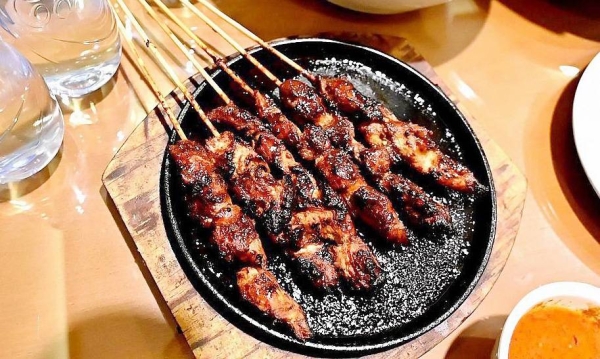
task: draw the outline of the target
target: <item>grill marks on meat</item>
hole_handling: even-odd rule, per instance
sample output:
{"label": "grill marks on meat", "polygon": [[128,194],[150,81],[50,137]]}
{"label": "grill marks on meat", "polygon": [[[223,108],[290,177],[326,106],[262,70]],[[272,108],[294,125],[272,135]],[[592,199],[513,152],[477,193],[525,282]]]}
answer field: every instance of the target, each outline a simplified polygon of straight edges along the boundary
{"label": "grill marks on meat", "polygon": [[387,240],[393,243],[405,244],[407,240],[406,229],[398,217],[391,203],[387,197],[367,184],[361,174],[358,168],[349,158],[344,151],[333,149],[316,159],[315,165],[329,182],[332,188],[339,193],[349,205],[351,212],[372,228],[376,230]]}
{"label": "grill marks on meat", "polygon": [[264,126],[260,120],[248,112],[232,105],[217,107],[208,114],[209,118],[215,123],[225,125],[244,135],[248,139],[253,142],[253,147],[258,154],[278,172],[291,178],[293,185],[294,208],[299,209],[317,205],[322,195],[316,182],[310,173],[294,159],[294,156],[288,151],[283,143],[268,130]]}
{"label": "grill marks on meat", "polygon": [[374,286],[382,278],[382,270],[376,258],[370,249],[363,240],[359,237],[351,217],[348,213],[343,213],[316,209],[303,215],[308,216],[301,222],[312,224],[313,231],[317,232],[319,237],[334,242],[336,245],[332,247],[333,260],[337,268],[342,271],[342,275],[350,284],[354,289],[365,290]]}
{"label": "grill marks on meat", "polygon": [[354,140],[354,127],[352,123],[348,121],[343,122],[328,111],[317,92],[313,90],[311,86],[301,81],[300,80],[286,80],[280,87],[280,94],[283,105],[293,113],[294,120],[302,125],[311,124],[322,128],[333,145],[349,152],[353,151],[353,146],[358,146],[355,151],[359,154],[362,149],[362,145]]}
{"label": "grill marks on meat", "polygon": [[203,227],[212,230],[210,241],[219,249],[226,261],[236,263],[242,266],[236,276],[238,289],[243,298],[262,312],[287,324],[299,339],[304,340],[309,339],[312,335],[303,310],[289,294],[285,292],[277,282],[274,275],[266,269],[267,259],[253,220],[243,213],[237,205],[232,204],[223,178],[217,174],[214,162],[206,149],[196,142],[183,140],[169,147],[170,154],[178,168],[185,192],[186,201],[188,204],[190,217]]}
{"label": "grill marks on meat", "polygon": [[288,324],[299,339],[305,340],[310,338],[312,334],[307,322],[305,315],[302,309],[279,285],[275,277],[272,273],[261,268],[255,268],[245,267],[237,273],[237,284],[244,299],[254,304],[259,310]]}
{"label": "grill marks on meat", "polygon": [[451,226],[452,221],[449,210],[446,206],[434,200],[422,187],[402,176],[390,172],[391,162],[390,156],[385,148],[367,148],[361,154],[361,159],[371,176],[377,181],[379,189],[383,192],[393,197],[399,204],[409,222],[413,225],[423,228],[427,228],[444,231],[448,230]]}
{"label": "grill marks on meat", "polygon": [[[305,125],[303,133],[298,126],[287,118],[275,104],[259,92],[255,92],[255,103],[258,112],[270,125],[276,137],[295,149],[305,161],[313,162],[316,168],[332,188],[342,196],[353,217],[358,218],[375,230],[380,236],[392,243],[407,243],[407,230],[394,210],[388,198],[384,196],[366,183],[359,170],[348,155],[333,148],[328,136],[323,130],[316,126],[309,124]],[[283,126],[290,131],[276,131],[276,126]],[[336,160],[336,166],[332,167],[327,161]],[[293,132],[292,138],[285,137],[284,133]],[[304,113],[312,110],[308,107],[302,107]]]}
{"label": "grill marks on meat", "polygon": [[433,140],[432,132],[421,126],[400,120],[384,105],[374,100],[364,97],[347,79],[320,77],[318,84],[319,92],[330,104],[346,114],[359,117],[362,125],[379,124],[383,134],[380,138],[381,144],[391,146],[398,158],[407,163],[411,168],[424,175],[429,175],[439,184],[451,189],[467,193],[473,193],[481,191],[483,187],[476,179],[473,173],[463,165],[442,152]]}
{"label": "grill marks on meat", "polygon": [[[331,243],[328,253],[339,273],[354,290],[368,290],[377,284],[382,274],[382,270],[372,251],[358,235],[351,218],[347,213],[321,208],[313,208],[297,213],[293,218],[290,229],[290,233],[295,233],[295,230],[300,229],[299,235],[293,239],[299,248],[313,247],[316,251],[322,243]],[[360,255],[356,255],[356,251],[360,251]]]}
{"label": "grill marks on meat", "polygon": [[292,148],[300,148],[302,145],[303,135],[298,127],[286,117],[276,105],[272,99],[258,91],[256,91],[252,94],[255,100],[255,106],[259,115],[259,117],[265,119],[270,126],[273,134],[279,139]]}
{"label": "grill marks on meat", "polygon": [[[258,154],[268,161],[290,181],[294,199],[291,220],[273,240],[284,247],[300,266],[302,272],[308,273],[315,285],[321,288],[329,288],[337,285],[339,276],[343,277],[350,287],[360,290],[368,290],[377,282],[382,272],[375,256],[358,235],[351,219],[338,196],[327,186],[322,190],[310,172],[297,162],[281,141],[265,128],[259,120],[248,112],[235,106],[223,106],[211,111],[208,115],[212,122],[227,126],[243,133],[245,137],[251,141]],[[354,255],[360,248],[360,256]]]}
{"label": "grill marks on meat", "polygon": [[210,241],[218,247],[219,251],[228,262],[237,262],[241,264],[262,267],[266,266],[267,259],[258,234],[255,229],[255,222],[242,212],[240,207],[233,204],[227,191],[227,187],[222,177],[216,174],[215,166],[206,150],[198,143],[191,141],[179,141],[178,143],[169,147],[170,154],[179,169],[181,178],[185,189],[185,194],[189,209],[189,216],[203,227],[211,230]]}
{"label": "grill marks on meat", "polygon": [[[277,181],[271,173],[268,165],[253,149],[234,140],[233,133],[225,133],[220,140],[228,143],[226,152],[220,154],[215,151],[222,166],[230,175],[231,188],[235,197],[247,207],[252,215],[257,218],[270,234],[279,234],[291,218],[291,209],[293,202],[293,194],[290,177],[284,177],[283,181]],[[217,140],[213,138],[206,143],[210,145]]]}
{"label": "grill marks on meat", "polygon": [[[316,287],[327,290],[339,285],[339,275],[327,253],[328,248],[291,248],[289,240],[289,227],[292,220],[293,186],[289,177],[284,175],[284,181],[277,181],[271,173],[268,164],[251,147],[236,140],[232,132],[223,132],[220,137],[207,140],[206,145],[216,157],[217,162],[221,164],[224,171],[229,174],[230,187],[235,198],[244,204],[254,218],[263,225],[271,241],[283,247],[288,255],[301,264],[304,269],[310,269],[302,272]],[[210,112],[209,118],[214,119],[217,113]]]}
{"label": "grill marks on meat", "polygon": [[[368,127],[361,123],[359,127],[370,147],[367,149],[355,139],[354,126],[348,119],[337,114],[329,112],[322,100],[312,87],[298,80],[286,80],[280,88],[282,100],[285,106],[292,110],[297,121],[304,123],[311,123],[323,129],[335,146],[351,153],[358,163],[362,164],[371,178],[376,184],[378,189],[396,201],[411,224],[422,228],[449,229],[451,225],[451,217],[447,207],[438,202],[421,187],[403,176],[391,172],[393,154],[381,139],[383,131],[372,126]],[[305,105],[298,110],[299,105],[310,101],[312,105]]]}

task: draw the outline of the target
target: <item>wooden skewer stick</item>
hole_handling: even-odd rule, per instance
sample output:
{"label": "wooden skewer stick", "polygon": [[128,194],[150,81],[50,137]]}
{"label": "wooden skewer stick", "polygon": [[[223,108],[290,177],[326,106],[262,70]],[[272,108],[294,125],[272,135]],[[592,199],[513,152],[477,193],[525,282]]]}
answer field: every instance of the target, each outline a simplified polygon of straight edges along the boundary
{"label": "wooden skewer stick", "polygon": [[135,18],[133,14],[124,2],[123,0],[116,0],[127,18],[132,24],[143,39],[147,47],[154,58],[161,66],[171,80],[179,89],[183,94],[187,101],[191,104],[193,108],[215,137],[220,137],[219,133],[213,125],[208,119],[206,115],[192,95],[185,86],[178,78],[174,71],[158,50],[158,49],[150,39],[148,35],[140,24]]}
{"label": "wooden skewer stick", "polygon": [[[204,42],[187,26],[160,0],[152,0],[168,17],[200,46],[214,62],[230,76],[234,79],[234,81],[246,91],[251,93],[253,89],[225,64],[220,57],[211,50],[205,42]],[[146,0],[138,0],[148,12],[154,20],[158,22],[160,26],[186,55],[190,60],[197,63],[196,59],[186,50],[188,49],[173,32],[173,31],[161,22],[156,11],[149,6]],[[201,74],[220,97],[226,105],[232,104],[232,100],[226,95],[222,89],[203,68],[196,65]]]}
{"label": "wooden skewer stick", "polygon": [[182,140],[187,140],[187,137],[177,120],[175,115],[167,104],[164,96],[150,74],[142,58],[136,49],[136,46],[128,35],[124,26],[114,9],[112,9],[114,14],[117,26],[123,38],[128,45],[130,51],[133,56],[132,57],[135,61],[136,66],[141,73],[145,80],[147,82],[157,98],[162,109],[167,115],[167,117],[177,133]]}
{"label": "wooden skewer stick", "polygon": [[217,84],[200,63],[196,59],[193,55],[189,53],[188,49],[169,27],[163,23],[157,12],[150,6],[146,0],[137,0],[144,8],[152,18],[156,21],[159,26],[169,37],[176,45],[210,85],[217,93],[222,100],[227,104],[231,103],[231,100]]}
{"label": "wooden skewer stick", "polygon": [[[220,56],[214,53],[205,42],[201,39],[185,24],[181,20],[160,0],[152,0],[161,10],[166,15],[198,45],[212,60],[219,67],[225,72],[246,92],[252,93],[254,90],[232,70],[227,65]],[[230,102],[224,101],[228,104]]]}
{"label": "wooden skewer stick", "polygon": [[201,4],[223,20],[235,28],[247,37],[256,42],[263,47],[303,75],[312,81],[316,81],[316,77],[301,66],[296,62],[263,40],[238,22],[234,20],[206,0],[196,0]]}
{"label": "wooden skewer stick", "polygon": [[184,23],[166,6],[162,0],[152,0],[169,19],[174,23],[181,29],[195,42],[200,46],[213,61],[215,61],[221,57],[210,49],[206,43],[202,40]]}
{"label": "wooden skewer stick", "polygon": [[280,86],[282,82],[270,71],[263,66],[255,57],[250,54],[235,40],[229,35],[219,26],[196,7],[187,0],[179,0],[183,5],[189,9],[205,23],[210,27],[222,37],[229,43],[243,56],[255,66],[268,78],[278,86]]}

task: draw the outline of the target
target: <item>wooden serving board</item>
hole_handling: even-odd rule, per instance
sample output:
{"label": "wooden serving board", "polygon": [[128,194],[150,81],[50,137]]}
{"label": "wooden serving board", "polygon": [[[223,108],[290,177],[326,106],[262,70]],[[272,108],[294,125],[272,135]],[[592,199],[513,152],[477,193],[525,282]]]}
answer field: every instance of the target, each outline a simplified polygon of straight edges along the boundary
{"label": "wooden serving board", "polygon": [[[163,221],[159,196],[159,185],[162,160],[168,137],[156,109],[137,127],[107,167],[102,179],[105,186],[133,239],[138,250],[177,323],[197,358],[278,358],[301,357],[301,355],[284,351],[264,343],[245,333],[219,315],[194,288],[182,270],[167,238]],[[477,307],[488,293],[501,272],[511,251],[518,229],[525,200],[527,183],[523,175],[480,125],[461,108],[480,140],[492,168],[498,199],[498,223],[495,243],[488,265],[476,288],[459,309],[437,327],[408,343],[374,357],[399,358],[410,358],[419,357],[432,348],[459,326]],[[319,34],[323,37],[330,37],[371,46],[407,62],[438,85],[456,102],[455,98],[426,61],[404,39],[375,35],[331,34]],[[181,108],[172,96],[183,97],[176,91],[166,100],[176,114]],[[195,87],[188,81],[187,85],[192,91]]]}

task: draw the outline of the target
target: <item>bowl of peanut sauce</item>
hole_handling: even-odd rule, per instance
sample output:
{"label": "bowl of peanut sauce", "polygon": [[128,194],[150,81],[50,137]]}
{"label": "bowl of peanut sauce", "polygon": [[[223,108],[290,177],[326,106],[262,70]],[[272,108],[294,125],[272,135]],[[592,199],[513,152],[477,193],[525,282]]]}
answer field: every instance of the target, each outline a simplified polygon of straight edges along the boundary
{"label": "bowl of peanut sauce", "polygon": [[518,303],[510,314],[503,328],[499,341],[496,355],[498,359],[552,359],[556,358],[565,359],[600,359],[600,288],[588,284],[575,282],[558,282],[542,286],[529,293]]}

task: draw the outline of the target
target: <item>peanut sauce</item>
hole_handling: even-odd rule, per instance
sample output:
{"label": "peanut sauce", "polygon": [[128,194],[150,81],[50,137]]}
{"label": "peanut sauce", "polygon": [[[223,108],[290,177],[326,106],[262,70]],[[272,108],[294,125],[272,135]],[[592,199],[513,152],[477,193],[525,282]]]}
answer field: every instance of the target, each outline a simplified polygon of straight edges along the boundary
{"label": "peanut sauce", "polygon": [[600,359],[600,308],[584,310],[575,310],[555,305],[542,304],[533,308],[521,318],[516,327],[511,340],[509,351],[509,359],[554,359]]}

